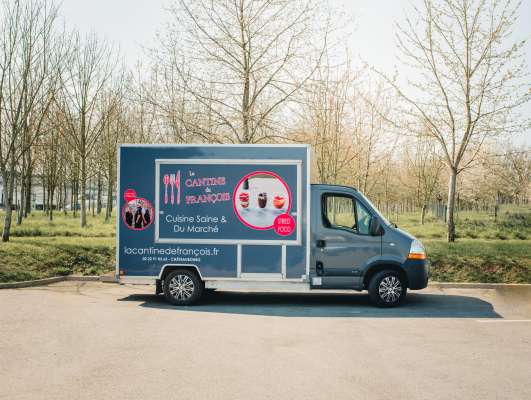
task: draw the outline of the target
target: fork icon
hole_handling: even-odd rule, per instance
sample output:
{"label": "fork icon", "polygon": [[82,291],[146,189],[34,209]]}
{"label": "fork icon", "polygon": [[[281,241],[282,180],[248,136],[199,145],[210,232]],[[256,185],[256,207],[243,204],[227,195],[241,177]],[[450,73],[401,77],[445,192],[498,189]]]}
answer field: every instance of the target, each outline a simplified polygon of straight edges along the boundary
{"label": "fork icon", "polygon": [[173,188],[175,183],[175,174],[170,174],[170,178],[171,192],[171,204],[174,204],[174,192]]}

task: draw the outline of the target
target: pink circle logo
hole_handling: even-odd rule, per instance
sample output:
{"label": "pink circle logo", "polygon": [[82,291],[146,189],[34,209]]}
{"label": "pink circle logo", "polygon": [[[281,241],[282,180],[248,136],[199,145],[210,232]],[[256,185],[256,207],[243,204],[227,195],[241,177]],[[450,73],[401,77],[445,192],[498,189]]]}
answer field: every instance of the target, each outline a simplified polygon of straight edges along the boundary
{"label": "pink circle logo", "polygon": [[126,190],[124,194],[124,197],[127,202],[129,202],[135,199],[136,197],[136,192],[134,190],[128,189],[130,190]]}
{"label": "pink circle logo", "polygon": [[281,177],[273,173],[266,171],[256,171],[245,176],[240,180],[236,186],[233,196],[233,206],[237,216],[243,224],[253,229],[260,230],[265,230],[273,228],[278,232],[282,231],[281,235],[289,235],[294,229],[295,221],[290,217],[293,222],[293,226],[290,233],[287,228],[279,226],[279,231],[275,227],[278,217],[287,215],[291,209],[292,201],[291,194],[287,184]]}
{"label": "pink circle logo", "polygon": [[277,233],[284,236],[291,234],[295,229],[295,223],[294,218],[287,214],[283,214],[285,215],[281,215],[277,216],[274,222],[274,228]]}
{"label": "pink circle logo", "polygon": [[153,220],[153,208],[151,204],[145,199],[141,198],[133,198],[126,203],[122,211],[122,216],[123,220],[128,227],[134,230],[142,230],[146,228],[150,225]]}

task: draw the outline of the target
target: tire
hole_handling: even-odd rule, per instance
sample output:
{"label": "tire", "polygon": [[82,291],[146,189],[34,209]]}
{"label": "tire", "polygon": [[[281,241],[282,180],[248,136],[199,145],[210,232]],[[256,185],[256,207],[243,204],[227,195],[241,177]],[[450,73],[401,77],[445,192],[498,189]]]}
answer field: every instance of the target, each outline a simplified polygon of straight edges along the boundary
{"label": "tire", "polygon": [[406,281],[403,275],[393,270],[384,270],[372,277],[368,287],[370,300],[379,307],[384,308],[390,308],[399,305],[405,297],[407,293]]}
{"label": "tire", "polygon": [[198,301],[202,294],[204,286],[203,283],[196,273],[183,269],[178,269],[170,272],[164,279],[164,295],[169,302],[175,305],[181,306],[185,306],[193,304]]}

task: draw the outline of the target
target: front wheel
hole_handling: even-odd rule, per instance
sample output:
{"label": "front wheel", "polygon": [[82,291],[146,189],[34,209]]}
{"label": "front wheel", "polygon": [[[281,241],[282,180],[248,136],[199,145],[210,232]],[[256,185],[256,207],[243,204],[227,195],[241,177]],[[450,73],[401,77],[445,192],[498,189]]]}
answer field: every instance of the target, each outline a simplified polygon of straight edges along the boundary
{"label": "front wheel", "polygon": [[171,272],[164,278],[164,295],[169,302],[175,305],[185,306],[193,304],[200,298],[203,291],[203,283],[195,273],[188,270],[180,269]]}
{"label": "front wheel", "polygon": [[372,278],[369,284],[369,296],[373,303],[380,307],[385,308],[395,307],[402,302],[405,297],[407,292],[407,288],[404,277],[398,272],[390,270],[386,270],[378,273]]}

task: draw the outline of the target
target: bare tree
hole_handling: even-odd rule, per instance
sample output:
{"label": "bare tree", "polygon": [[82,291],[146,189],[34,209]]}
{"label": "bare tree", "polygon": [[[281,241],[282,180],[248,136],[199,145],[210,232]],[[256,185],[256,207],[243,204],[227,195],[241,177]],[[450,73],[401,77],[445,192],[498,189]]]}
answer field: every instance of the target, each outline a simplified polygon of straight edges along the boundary
{"label": "bare tree", "polygon": [[528,195],[531,190],[531,149],[524,145],[516,146],[512,144],[508,144],[503,148],[498,150],[499,155],[495,154],[490,157],[489,162],[483,163],[484,174],[493,178],[496,187],[498,192],[505,192],[506,197],[511,197],[517,204]]}
{"label": "bare tree", "polygon": [[420,225],[424,225],[424,219],[427,207],[434,194],[440,179],[443,166],[436,154],[433,153],[433,139],[420,135],[414,143],[408,142],[405,146],[403,153],[403,173],[399,178],[402,184],[407,190],[409,195],[414,199],[421,210]]}
{"label": "bare tree", "polygon": [[289,136],[293,141],[311,144],[317,155],[318,175],[320,182],[328,184],[343,184],[347,179],[349,166],[359,154],[357,147],[356,135],[360,129],[355,123],[352,97],[358,96],[355,89],[362,71],[357,71],[352,68],[349,60],[343,65],[332,65],[332,60],[327,56],[323,64],[305,86],[304,91],[305,95],[300,110],[299,122],[295,126],[296,131]]}
{"label": "bare tree", "polygon": [[[304,0],[237,0],[233,1],[213,0],[179,0],[171,9],[176,21],[167,28],[165,35],[159,37],[159,50],[152,52],[152,57],[168,71],[172,69],[179,75],[181,85],[208,114],[210,121],[191,128],[198,134],[202,134],[207,140],[240,143],[253,143],[281,136],[282,126],[277,123],[281,113],[279,109],[288,102],[314,72],[331,40],[329,33],[334,29],[332,16],[325,4]],[[207,129],[220,129],[222,138]]]}
{"label": "bare tree", "polygon": [[97,167],[99,171],[107,181],[107,204],[105,221],[108,221],[112,212],[112,198],[113,190],[116,186],[117,178],[117,145],[124,142],[131,141],[133,136],[132,121],[128,119],[133,113],[128,109],[124,98],[124,94],[121,86],[115,85],[116,91],[111,91],[107,92],[103,95],[99,104],[100,114],[104,118],[103,127],[99,140],[94,149],[95,157],[94,157],[97,162]]}
{"label": "bare tree", "polygon": [[367,76],[363,85],[356,88],[357,95],[349,100],[354,103],[351,107],[355,110],[357,131],[356,136],[356,148],[359,155],[351,166],[352,185],[356,187],[366,195],[371,195],[382,175],[391,161],[397,146],[399,136],[395,129],[396,121],[397,99],[395,94],[391,93],[385,80],[381,79],[375,82]]}
{"label": "bare tree", "polygon": [[[407,17],[405,27],[397,26],[397,44],[402,54],[402,63],[420,72],[413,80],[408,80],[408,90],[401,89],[394,80],[389,79],[401,96],[411,107],[404,112],[409,118],[408,129],[416,135],[422,134],[428,126],[427,134],[437,140],[443,155],[443,160],[449,171],[447,229],[447,241],[455,241],[455,227],[453,215],[457,180],[458,174],[473,163],[486,140],[501,134],[519,131],[529,124],[521,120],[514,109],[530,99],[529,85],[519,83],[527,71],[520,54],[524,41],[518,40],[510,43],[513,24],[517,17],[518,4],[513,8],[510,1],[462,0],[423,0],[423,10],[415,8],[415,18]],[[471,155],[464,161],[467,151]]]}
{"label": "bare tree", "polygon": [[102,93],[106,90],[118,63],[118,56],[113,54],[113,49],[106,39],[100,40],[95,33],[89,33],[83,43],[78,34],[76,40],[76,48],[72,63],[64,74],[64,89],[57,103],[57,107],[63,110],[63,116],[58,120],[62,125],[62,129],[67,133],[66,137],[80,158],[80,187],[82,199],[81,206],[81,227],[86,226],[86,186],[88,174],[87,160],[104,128],[105,117],[98,114],[97,104]]}
{"label": "bare tree", "polygon": [[5,206],[6,210],[2,241],[8,241],[12,214],[11,208],[13,195],[16,165],[41,133],[41,127],[51,105],[58,86],[59,79],[67,54],[67,36],[54,28],[58,9],[52,2],[40,1],[5,0],[3,4],[3,18],[0,34],[0,105],[1,109],[0,122],[0,172],[6,182],[4,189]]}
{"label": "bare tree", "polygon": [[[138,140],[142,143],[148,143],[154,140],[172,143],[192,143],[217,142],[218,131],[209,122],[211,113],[197,101],[188,89],[187,82],[182,82],[181,77],[174,64],[174,60],[164,58],[163,62],[154,62],[150,64],[147,72],[142,71],[142,65],[138,63],[135,72],[131,73],[128,82],[128,87],[134,106],[137,110],[137,125]],[[181,63],[181,69],[185,69],[185,64]]]}

